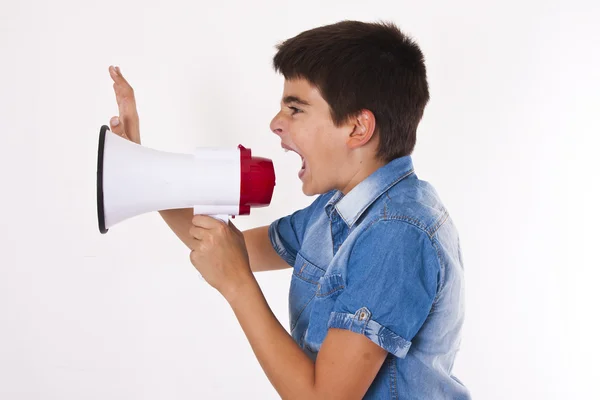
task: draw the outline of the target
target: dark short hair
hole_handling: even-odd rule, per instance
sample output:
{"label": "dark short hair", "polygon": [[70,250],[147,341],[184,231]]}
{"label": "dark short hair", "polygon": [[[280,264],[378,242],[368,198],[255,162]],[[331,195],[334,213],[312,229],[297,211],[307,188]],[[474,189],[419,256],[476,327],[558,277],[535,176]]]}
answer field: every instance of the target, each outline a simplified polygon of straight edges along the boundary
{"label": "dark short hair", "polygon": [[332,120],[337,127],[366,108],[374,113],[376,121],[376,132],[380,139],[376,157],[386,162],[396,158],[411,154],[415,145],[417,128],[429,99],[429,94],[424,57],[418,45],[391,22],[380,21],[371,23],[346,20],[319,27],[305,31],[276,45],[277,52],[273,59],[273,68],[287,79],[303,78],[316,87],[330,107]]}

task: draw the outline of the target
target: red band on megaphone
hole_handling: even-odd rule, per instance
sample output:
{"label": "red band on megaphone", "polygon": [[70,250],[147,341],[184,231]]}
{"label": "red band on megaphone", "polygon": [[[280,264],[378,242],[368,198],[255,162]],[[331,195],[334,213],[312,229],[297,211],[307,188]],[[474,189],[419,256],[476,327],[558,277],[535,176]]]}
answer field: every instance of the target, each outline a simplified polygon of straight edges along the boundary
{"label": "red band on megaphone", "polygon": [[239,215],[249,215],[251,207],[261,207],[268,206],[271,201],[275,184],[275,175],[272,161],[269,159],[251,156],[251,150],[244,147],[240,144],[238,147],[240,152],[241,184],[239,210]]}

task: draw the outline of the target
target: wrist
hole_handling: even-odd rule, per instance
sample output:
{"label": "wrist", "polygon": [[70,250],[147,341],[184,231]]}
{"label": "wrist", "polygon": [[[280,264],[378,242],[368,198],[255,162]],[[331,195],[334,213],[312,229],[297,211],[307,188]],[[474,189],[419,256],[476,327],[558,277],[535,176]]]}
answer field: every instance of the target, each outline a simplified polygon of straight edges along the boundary
{"label": "wrist", "polygon": [[259,288],[258,283],[252,273],[249,273],[245,278],[238,283],[234,285],[232,285],[222,292],[222,294],[229,304],[233,307],[249,298],[255,294]]}

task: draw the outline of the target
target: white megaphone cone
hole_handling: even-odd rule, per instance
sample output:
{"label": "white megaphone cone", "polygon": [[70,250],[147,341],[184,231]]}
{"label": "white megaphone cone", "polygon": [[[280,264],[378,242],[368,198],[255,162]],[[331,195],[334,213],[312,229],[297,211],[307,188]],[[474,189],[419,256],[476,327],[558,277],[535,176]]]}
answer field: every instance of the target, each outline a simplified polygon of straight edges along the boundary
{"label": "white megaphone cone", "polygon": [[126,219],[148,212],[170,209],[194,208],[194,214],[210,215],[226,222],[229,216],[248,215],[251,207],[263,207],[270,204],[275,184],[275,175],[272,160],[251,156],[251,150],[240,145],[236,148],[197,148],[194,154],[181,154],[155,150],[134,143],[111,132],[108,126],[103,125],[100,130],[98,149],[97,172],[97,210],[99,231],[104,234],[111,227]]}

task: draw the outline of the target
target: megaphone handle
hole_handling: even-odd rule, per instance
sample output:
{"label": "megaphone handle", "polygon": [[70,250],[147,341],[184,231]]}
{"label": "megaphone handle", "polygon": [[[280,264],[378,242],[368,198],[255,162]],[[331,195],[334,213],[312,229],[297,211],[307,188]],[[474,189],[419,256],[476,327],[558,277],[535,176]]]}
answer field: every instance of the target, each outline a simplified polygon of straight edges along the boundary
{"label": "megaphone handle", "polygon": [[229,216],[227,215],[220,214],[218,215],[211,215],[211,217],[218,219],[226,223],[230,222],[229,221]]}
{"label": "megaphone handle", "polygon": [[[228,224],[230,214],[222,214],[218,211],[224,211],[226,212],[231,211],[231,207],[213,206],[208,207],[201,205],[197,205],[193,207],[193,215],[199,215],[197,214],[207,215],[220,220]],[[219,210],[219,208],[226,208],[223,210]],[[218,212],[214,215],[213,212]]]}

